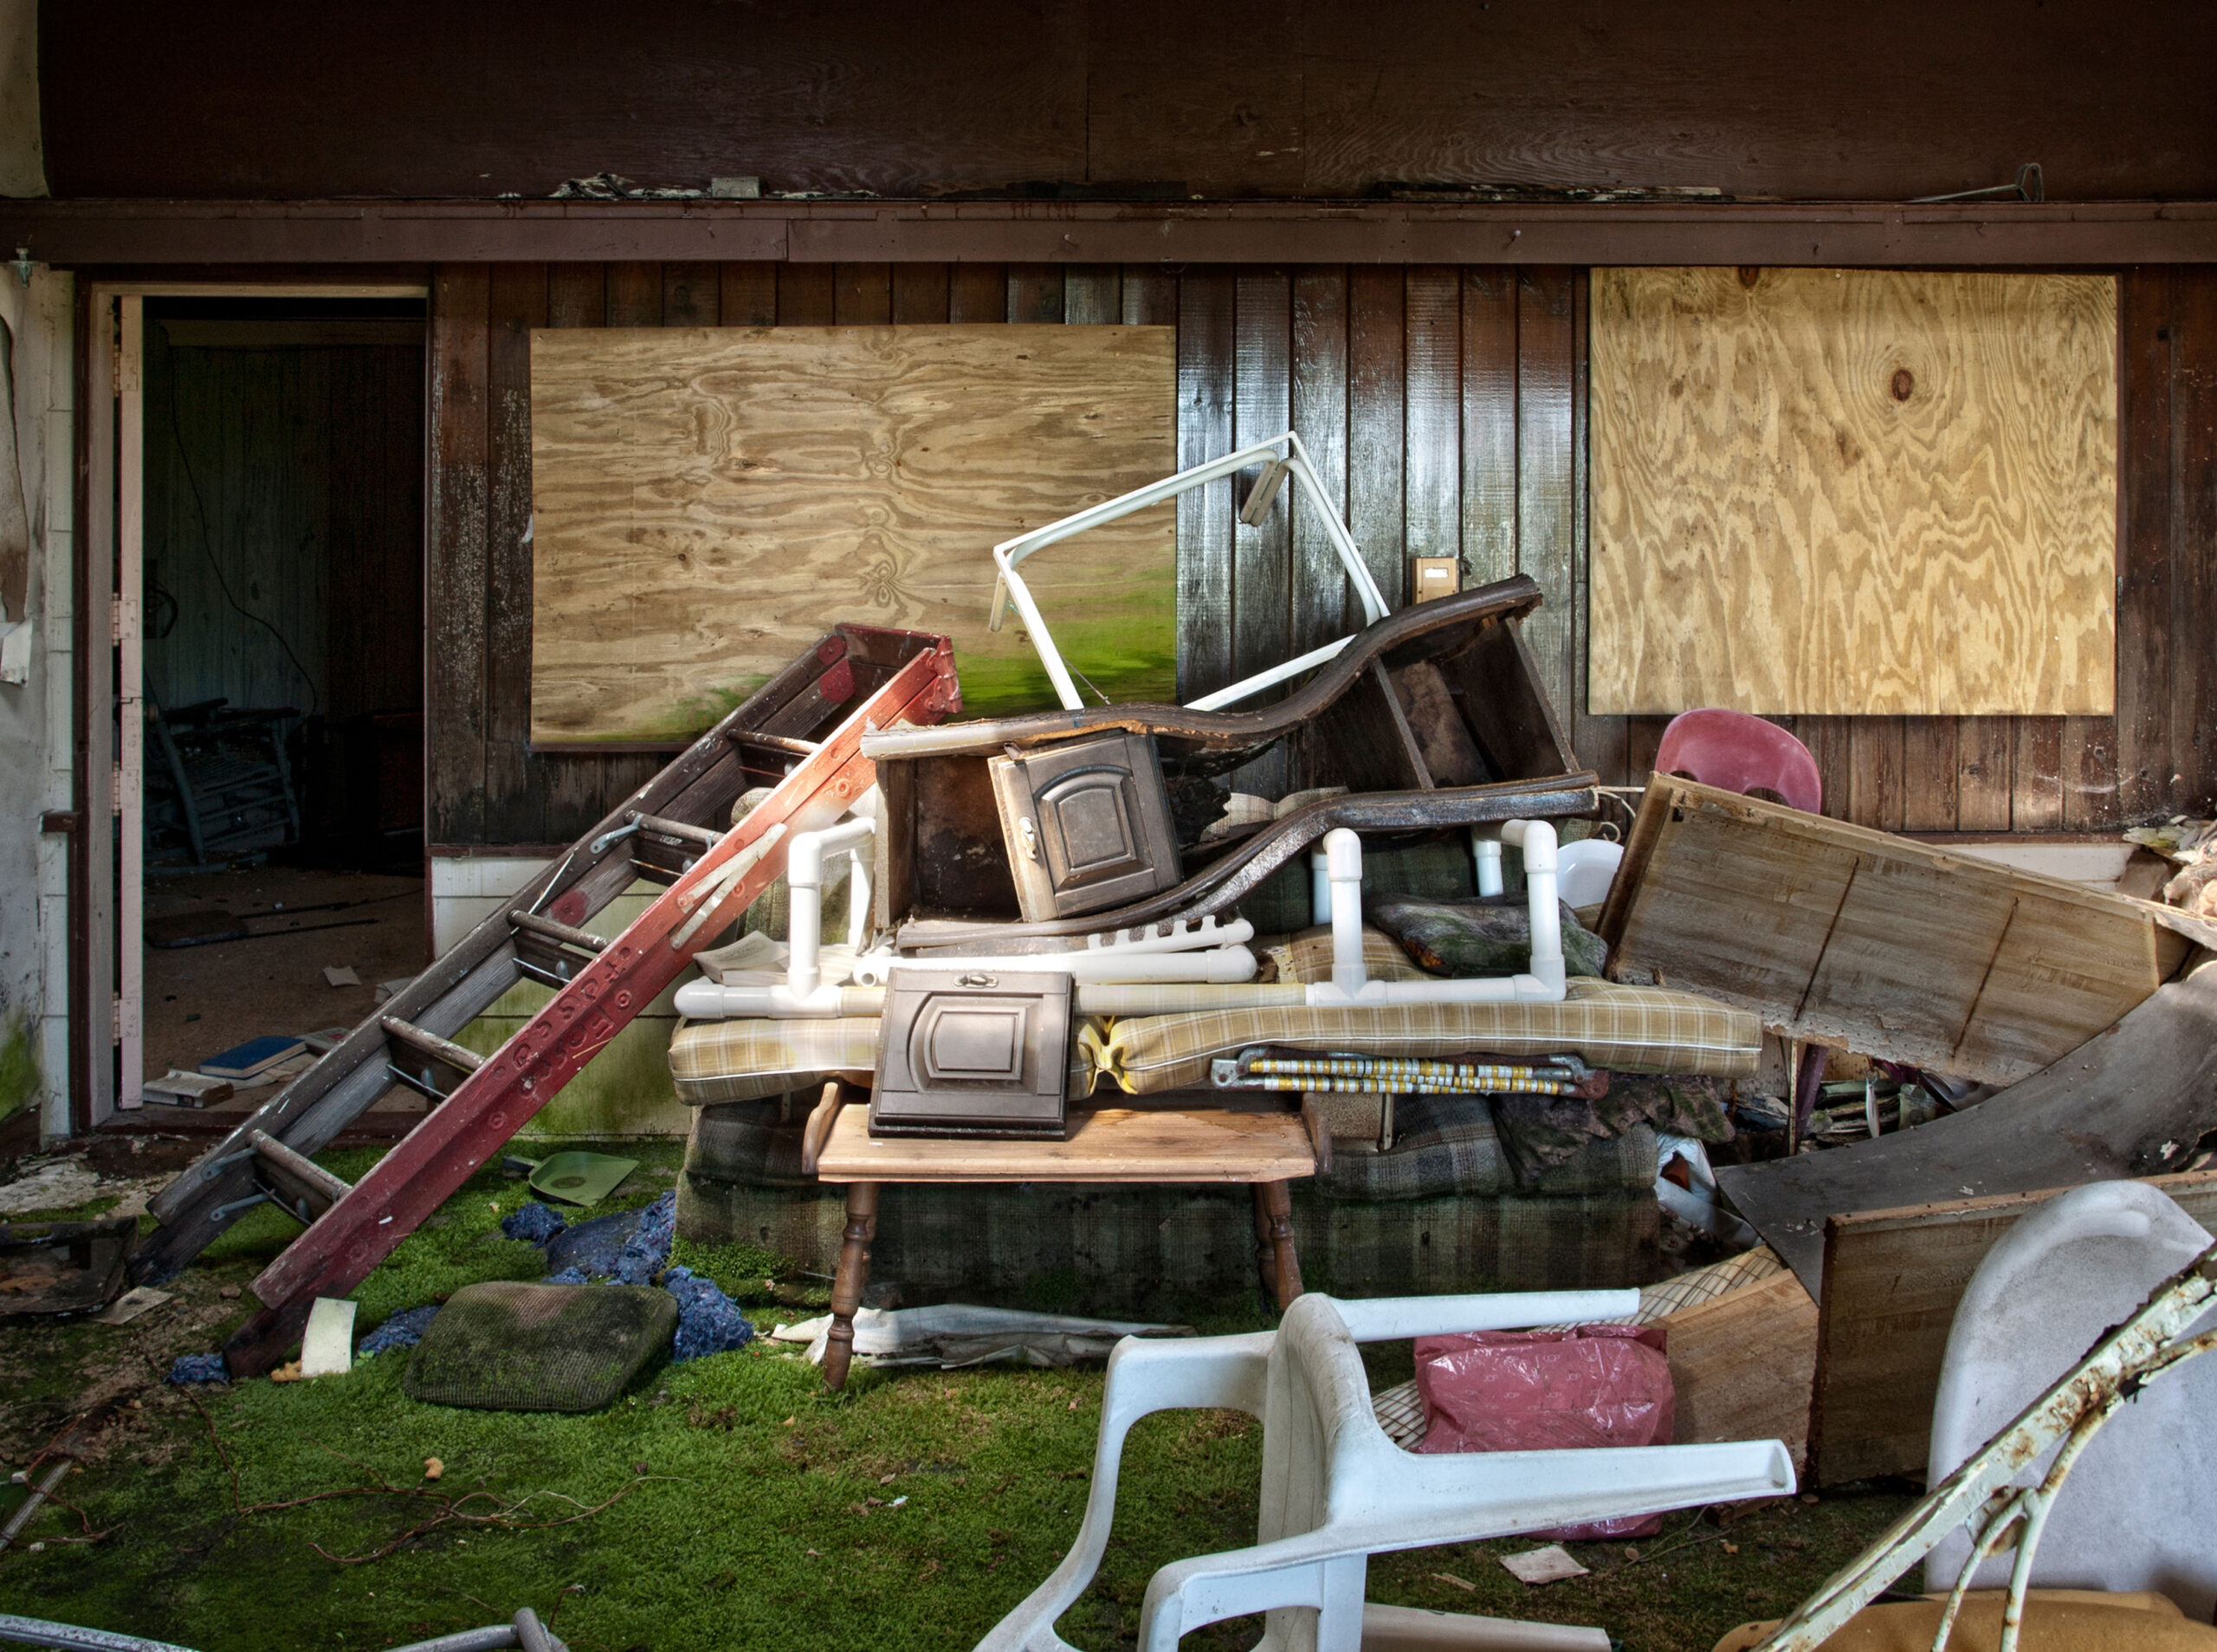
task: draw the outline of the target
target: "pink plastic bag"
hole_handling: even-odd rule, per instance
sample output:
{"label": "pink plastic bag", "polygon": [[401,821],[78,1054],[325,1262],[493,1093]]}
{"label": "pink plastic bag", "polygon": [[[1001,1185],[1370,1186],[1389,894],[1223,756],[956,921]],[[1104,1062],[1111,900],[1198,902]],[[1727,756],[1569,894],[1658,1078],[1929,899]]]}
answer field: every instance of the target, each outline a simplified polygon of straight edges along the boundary
{"label": "pink plastic bag", "polygon": [[[1432,1453],[1643,1446],[1671,1442],[1674,1423],[1674,1392],[1665,1351],[1666,1334],[1660,1327],[1599,1325],[1558,1332],[1476,1332],[1417,1339],[1414,1347],[1417,1385],[1425,1410],[1427,1432],[1418,1450]],[[1532,1534],[1574,1540],[1651,1535],[1660,1529],[1660,1516],[1622,1517]]]}

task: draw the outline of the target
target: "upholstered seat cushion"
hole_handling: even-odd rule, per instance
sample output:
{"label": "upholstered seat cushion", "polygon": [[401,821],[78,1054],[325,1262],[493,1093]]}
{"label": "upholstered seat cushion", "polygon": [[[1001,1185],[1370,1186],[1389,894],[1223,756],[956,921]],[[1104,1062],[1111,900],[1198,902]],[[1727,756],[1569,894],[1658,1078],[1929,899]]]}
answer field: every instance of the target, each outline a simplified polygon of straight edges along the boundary
{"label": "upholstered seat cushion", "polygon": [[876,1016],[820,1019],[740,1019],[682,1023],[672,1041],[669,1057],[678,1100],[693,1107],[753,1100],[821,1083],[827,1077],[843,1074],[868,1085],[874,1068],[880,1023]]}
{"label": "upholstered seat cushion", "polygon": [[1760,1024],[1752,1014],[1690,993],[1574,978],[1561,1003],[1390,1006],[1325,1010],[1295,1006],[1127,1018],[1108,1024],[1089,1055],[1101,1073],[1128,1094],[1148,1094],[1206,1085],[1210,1059],[1260,1043],[1319,1051],[1352,1050],[1384,1056],[1445,1057],[1474,1050],[1520,1056],[1574,1051],[1593,1066],[1631,1072],[1703,1074],[1731,1079],[1754,1076],[1760,1049]]}

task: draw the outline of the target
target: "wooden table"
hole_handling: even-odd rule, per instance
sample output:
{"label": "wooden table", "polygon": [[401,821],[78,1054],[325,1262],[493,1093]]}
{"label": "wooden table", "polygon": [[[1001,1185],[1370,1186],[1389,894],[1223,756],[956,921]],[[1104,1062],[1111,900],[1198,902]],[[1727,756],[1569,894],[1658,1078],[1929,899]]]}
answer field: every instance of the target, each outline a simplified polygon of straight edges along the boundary
{"label": "wooden table", "polygon": [[1290,1223],[1289,1182],[1329,1167],[1329,1133],[1311,1107],[1294,1111],[1268,1096],[1231,1108],[1173,1096],[1135,1107],[1072,1109],[1069,1135],[1061,1140],[869,1136],[867,1126],[867,1092],[830,1081],[805,1129],[803,1163],[820,1181],[845,1184],[847,1220],[831,1296],[831,1320],[823,1365],[827,1387],[842,1389],[852,1359],[853,1320],[865,1287],[882,1184],[1028,1183],[1244,1184],[1253,1186],[1258,1264],[1281,1311],[1303,1291]]}

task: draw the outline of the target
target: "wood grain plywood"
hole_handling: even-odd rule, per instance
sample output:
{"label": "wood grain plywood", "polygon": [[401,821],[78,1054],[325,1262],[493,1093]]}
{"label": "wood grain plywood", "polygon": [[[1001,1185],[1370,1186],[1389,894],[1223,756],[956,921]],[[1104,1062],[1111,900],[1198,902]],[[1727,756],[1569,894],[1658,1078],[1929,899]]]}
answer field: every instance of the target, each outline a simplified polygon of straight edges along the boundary
{"label": "wood grain plywood", "polygon": [[[696,734],[835,622],[851,621],[953,635],[967,712],[991,715],[1056,704],[1031,646],[1015,623],[986,630],[993,544],[1168,474],[1174,467],[1175,330],[1160,326],[918,326],[542,330],[533,334],[532,416],[535,526],[531,739],[540,745],[677,742]],[[1113,699],[1168,700],[1174,670],[1173,514],[1159,507],[1047,550],[1024,568],[1066,659]]]}
{"label": "wood grain plywood", "polygon": [[1819,1309],[1796,1276],[1788,1270],[1670,1314],[1655,1322],[1667,1333],[1667,1354],[1675,1396],[1673,1443],[1685,1444],[1778,1438],[1798,1465],[1805,1455],[1818,1346]]}
{"label": "wood grain plywood", "polygon": [[1650,784],[1600,923],[1616,979],[1660,982],[1719,997],[1757,1014],[1774,1031],[1982,1081],[2005,1085],[2030,1075],[2117,1021],[2178,969],[2192,943],[2160,907],[1690,782],[1661,779]]}
{"label": "wood grain plywood", "polygon": [[1711,705],[1773,715],[2107,715],[2113,710],[2117,461],[2117,294],[2108,275],[1710,268],[1596,269],[1592,298],[1593,633],[1587,668],[1594,713],[1660,713]]}
{"label": "wood grain plywood", "polygon": [[[1826,1222],[1823,1302],[1816,1315],[1816,1362],[1811,1443],[1812,1479],[1826,1485],[1884,1475],[1922,1475],[1927,1464],[1930,1421],[1949,1333],[1959,1303],[1981,1260],[2026,1212],[2055,1195],[2047,1190],[1836,1216]],[[2147,1178],[2206,1228],[2217,1227],[2217,1172],[2200,1171]]]}
{"label": "wood grain plywood", "polygon": [[1057,1141],[972,1138],[873,1137],[868,1133],[867,1107],[851,1105],[840,1109],[817,1164],[819,1180],[890,1182],[1249,1183],[1289,1180],[1315,1174],[1314,1148],[1298,1113],[1185,1108],[1102,1108],[1072,1113],[1068,1139]]}

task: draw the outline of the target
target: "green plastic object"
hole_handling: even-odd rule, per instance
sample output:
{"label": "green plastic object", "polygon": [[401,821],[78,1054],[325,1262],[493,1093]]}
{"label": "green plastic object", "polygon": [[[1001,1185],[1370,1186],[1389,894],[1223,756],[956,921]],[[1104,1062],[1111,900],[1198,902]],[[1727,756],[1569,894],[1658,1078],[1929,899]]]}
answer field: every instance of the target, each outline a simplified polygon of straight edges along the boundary
{"label": "green plastic object", "polygon": [[638,1161],[582,1151],[565,1151],[541,1161],[530,1171],[528,1184],[539,1196],[587,1208],[609,1197],[638,1165]]}

